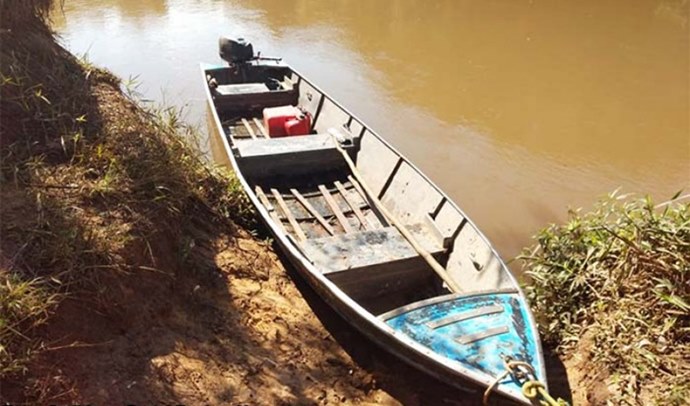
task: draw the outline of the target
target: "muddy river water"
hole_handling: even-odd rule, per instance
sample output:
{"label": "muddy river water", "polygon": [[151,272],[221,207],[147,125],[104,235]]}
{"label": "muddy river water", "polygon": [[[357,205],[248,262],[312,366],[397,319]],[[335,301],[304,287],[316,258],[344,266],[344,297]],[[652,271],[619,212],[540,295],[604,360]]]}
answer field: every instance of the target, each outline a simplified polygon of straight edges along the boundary
{"label": "muddy river water", "polygon": [[[281,56],[393,143],[451,196],[482,229],[506,260],[516,255],[540,227],[565,218],[568,207],[589,207],[597,198],[619,187],[622,191],[649,194],[662,201],[681,189],[690,190],[690,57],[689,0],[626,1],[622,0],[547,1],[379,0],[192,0],[66,0],[62,10],[54,15],[54,25],[66,47],[125,78],[136,77],[143,97],[184,108],[187,120],[205,129],[206,115],[198,62],[219,63],[216,38],[220,35],[247,37],[265,55]],[[205,148],[218,159],[213,140],[205,140]]]}

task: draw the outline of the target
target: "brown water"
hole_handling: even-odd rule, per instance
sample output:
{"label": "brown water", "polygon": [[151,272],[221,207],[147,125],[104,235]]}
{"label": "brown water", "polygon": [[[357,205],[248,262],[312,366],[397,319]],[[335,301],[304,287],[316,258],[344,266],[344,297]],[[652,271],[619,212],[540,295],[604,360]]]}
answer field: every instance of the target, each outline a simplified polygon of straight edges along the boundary
{"label": "brown water", "polygon": [[394,144],[434,180],[469,214],[507,260],[517,254],[541,226],[564,218],[568,207],[589,206],[599,197],[619,187],[626,192],[649,194],[662,201],[681,189],[690,190],[690,40],[688,0],[628,1],[517,1],[404,0],[390,1],[290,0],[211,1],[115,0],[100,1],[66,0],[63,13],[55,16],[55,27],[73,53],[87,53],[90,61],[107,67],[122,77],[138,76],[139,89],[147,98],[184,107],[189,122],[201,124],[206,118],[198,62],[218,62],[216,41],[219,34],[247,36],[264,55],[282,56]]}

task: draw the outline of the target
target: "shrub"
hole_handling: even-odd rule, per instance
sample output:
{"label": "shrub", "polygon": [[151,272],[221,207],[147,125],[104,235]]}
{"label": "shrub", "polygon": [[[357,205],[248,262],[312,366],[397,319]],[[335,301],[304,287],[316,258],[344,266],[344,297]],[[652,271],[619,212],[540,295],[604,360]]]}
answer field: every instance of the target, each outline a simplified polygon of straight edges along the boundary
{"label": "shrub", "polygon": [[[613,403],[639,404],[650,400],[680,402],[690,398],[690,204],[681,202],[676,196],[669,202],[656,206],[649,198],[635,199],[614,193],[599,202],[592,212],[573,211],[565,225],[550,225],[536,236],[537,245],[520,256],[530,281],[525,290],[539,322],[543,339],[566,356],[586,350],[593,367],[607,372],[609,389]],[[586,340],[588,349],[581,347]]]}

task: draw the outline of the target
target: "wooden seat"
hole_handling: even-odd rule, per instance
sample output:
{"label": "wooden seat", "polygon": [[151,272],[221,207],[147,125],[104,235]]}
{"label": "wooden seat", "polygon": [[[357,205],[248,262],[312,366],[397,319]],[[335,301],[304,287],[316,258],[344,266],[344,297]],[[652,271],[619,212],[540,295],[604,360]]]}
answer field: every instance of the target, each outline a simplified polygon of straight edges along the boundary
{"label": "wooden seat", "polygon": [[286,105],[294,105],[297,103],[298,93],[295,88],[286,89],[281,87],[280,89],[274,90],[269,89],[265,83],[239,83],[237,84],[226,84],[218,85],[213,91],[213,98],[216,109],[220,112],[227,113],[238,111],[259,111],[266,107],[272,107]]}
{"label": "wooden seat", "polygon": [[[321,269],[323,273],[328,274],[346,271],[350,272],[361,269],[366,271],[380,264],[389,265],[420,257],[413,248],[395,228],[390,226],[382,229],[350,233],[308,240],[303,246],[306,254]],[[442,246],[430,238],[426,233],[421,230],[421,224],[407,227],[413,232],[425,249],[434,254],[440,254],[443,250]]]}
{"label": "wooden seat", "polygon": [[266,93],[271,91],[264,83],[242,83],[240,84],[235,84],[219,85],[215,90],[216,94],[222,96],[227,96],[243,94],[247,94]]}
{"label": "wooden seat", "polygon": [[[358,232],[307,240],[301,245],[306,256],[331,280],[349,295],[357,297],[368,297],[384,294],[388,290],[392,290],[421,283],[433,273],[423,259],[394,227],[386,227],[381,229]],[[444,252],[442,245],[426,232],[420,223],[419,225],[407,226],[421,245],[433,255],[440,257]]]}
{"label": "wooden seat", "polygon": [[336,146],[332,136],[328,134],[313,134],[302,136],[294,136],[275,138],[237,139],[235,145],[237,150],[238,162],[244,173],[254,176],[276,175],[284,172],[297,175],[306,173],[321,169],[334,169],[345,164]]}

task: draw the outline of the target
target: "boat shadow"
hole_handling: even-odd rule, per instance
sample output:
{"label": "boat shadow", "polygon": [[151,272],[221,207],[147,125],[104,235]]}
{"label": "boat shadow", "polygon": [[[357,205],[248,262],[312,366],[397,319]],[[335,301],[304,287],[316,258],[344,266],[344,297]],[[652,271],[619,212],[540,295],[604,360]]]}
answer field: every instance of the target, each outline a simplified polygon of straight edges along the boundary
{"label": "boat shadow", "polygon": [[[357,365],[372,375],[375,383],[374,387],[384,391],[404,405],[481,405],[484,391],[470,382],[466,383],[467,389],[463,390],[440,381],[404,362],[368,338],[351,325],[318,295],[292,264],[275,242],[273,247],[285,269],[304,299],[323,326]],[[570,388],[565,367],[555,353],[545,348],[545,361],[551,395],[571,402]],[[491,405],[517,405],[518,403],[495,395],[491,400]]]}

